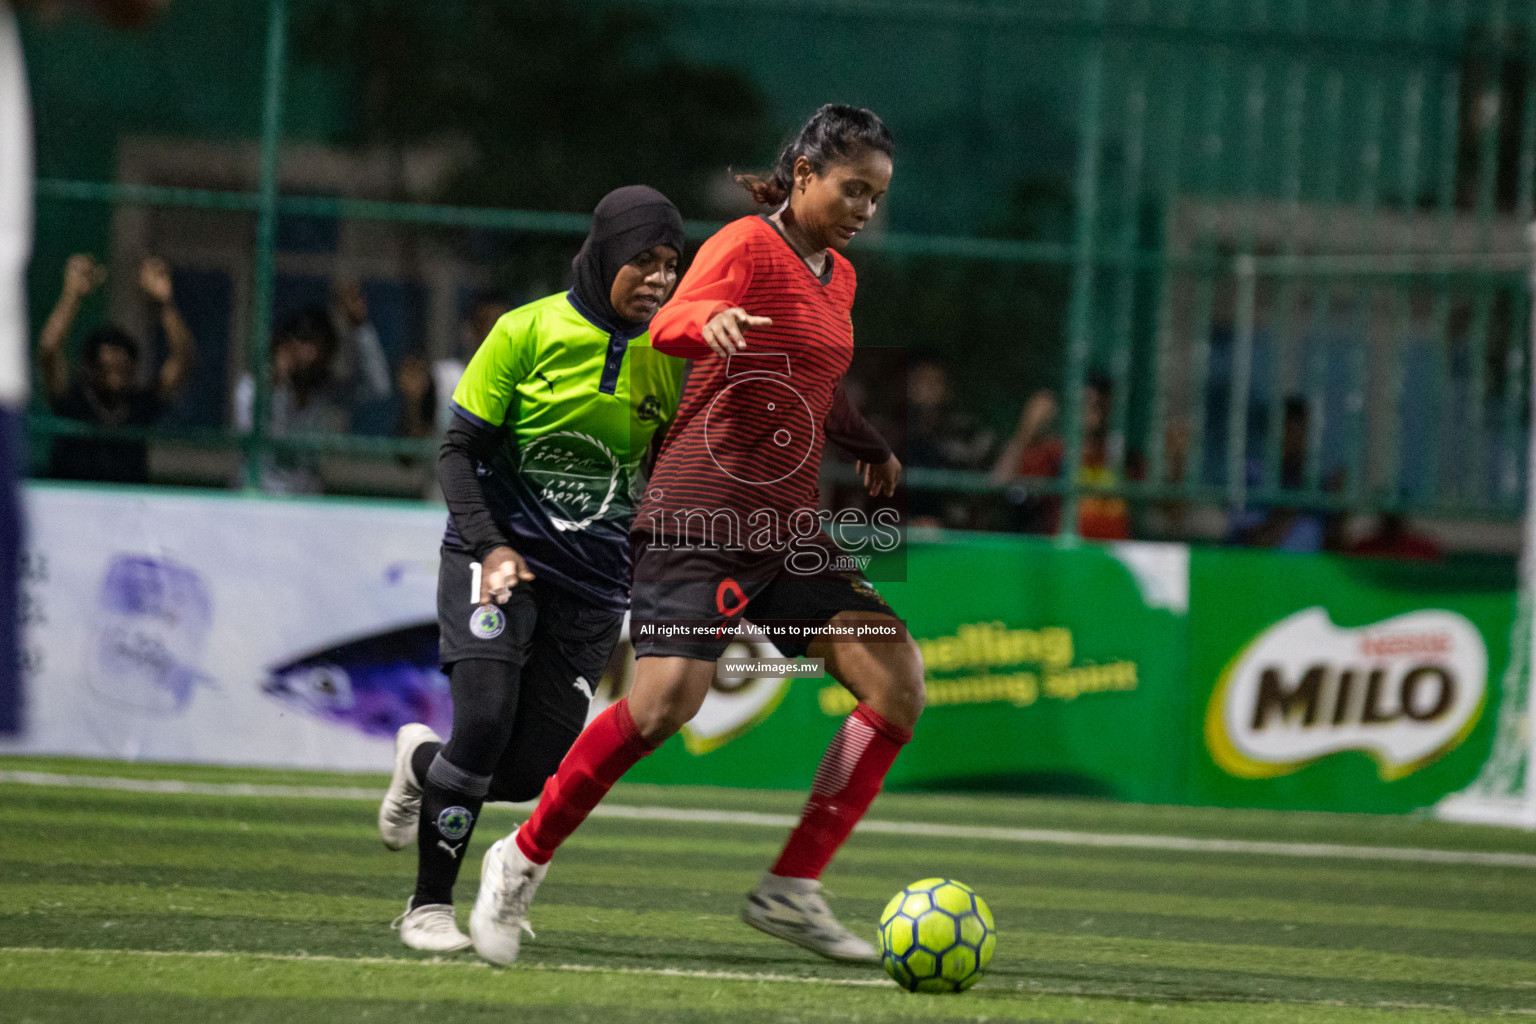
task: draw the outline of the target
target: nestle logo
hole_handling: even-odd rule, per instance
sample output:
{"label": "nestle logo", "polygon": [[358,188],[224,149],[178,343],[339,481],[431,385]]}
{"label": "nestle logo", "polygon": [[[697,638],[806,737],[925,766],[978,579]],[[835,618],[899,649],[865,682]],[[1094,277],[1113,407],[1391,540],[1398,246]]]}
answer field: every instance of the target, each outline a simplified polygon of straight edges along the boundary
{"label": "nestle logo", "polygon": [[1425,657],[1450,655],[1452,648],[1452,638],[1447,632],[1425,633],[1368,635],[1362,637],[1360,644],[1361,654],[1368,657]]}

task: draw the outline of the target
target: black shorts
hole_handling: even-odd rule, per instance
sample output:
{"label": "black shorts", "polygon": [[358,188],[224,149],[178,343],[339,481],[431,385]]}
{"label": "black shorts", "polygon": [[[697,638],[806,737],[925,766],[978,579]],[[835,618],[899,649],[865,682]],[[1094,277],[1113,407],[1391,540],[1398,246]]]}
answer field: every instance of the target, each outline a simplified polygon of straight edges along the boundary
{"label": "black shorts", "polygon": [[445,672],[458,660],[485,659],[535,667],[542,673],[553,672],[569,687],[578,677],[587,680],[589,690],[597,686],[622,629],[623,614],[592,603],[553,584],[537,579],[521,582],[512,588],[507,603],[479,606],[471,597],[473,555],[452,548],[442,547],[437,598],[440,639],[439,659]]}
{"label": "black shorts", "polygon": [[[776,623],[794,623],[804,627],[821,626],[841,612],[859,612],[896,617],[893,611],[860,570],[830,570],[800,575],[786,567],[783,552],[764,555],[702,547],[654,547],[648,533],[631,533],[634,560],[630,634],[638,657],[657,656],[716,661],[736,638],[727,634],[740,619],[772,629]],[[707,635],[684,638],[647,639],[642,635],[646,624],[686,624],[691,628],[704,627]],[[774,635],[773,642],[786,657],[803,656],[813,639],[794,641]]]}

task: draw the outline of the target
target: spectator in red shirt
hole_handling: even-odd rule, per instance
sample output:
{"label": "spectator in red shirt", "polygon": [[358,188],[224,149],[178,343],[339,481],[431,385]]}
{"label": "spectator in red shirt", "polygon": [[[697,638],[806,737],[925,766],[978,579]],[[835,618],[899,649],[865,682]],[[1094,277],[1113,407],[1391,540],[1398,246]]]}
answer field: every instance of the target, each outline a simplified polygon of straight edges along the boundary
{"label": "spectator in red shirt", "polygon": [[[1045,434],[1058,413],[1058,401],[1049,390],[1038,391],[1024,407],[1015,431],[996,458],[989,480],[1002,485],[1032,478],[1062,478],[1066,444],[1060,436]],[[1108,463],[1108,421],[1112,388],[1109,378],[1097,375],[1090,378],[1084,389],[1082,407],[1084,437],[1082,459],[1077,476],[1078,484],[1103,487],[1113,486],[1119,479]],[[1085,493],[1079,499],[1078,534],[1089,539],[1122,540],[1131,538],[1129,507],[1125,499],[1114,495]],[[1008,497],[1019,531],[1055,535],[1060,527],[1061,501],[1060,495],[1031,493],[1026,484],[1009,490]]]}

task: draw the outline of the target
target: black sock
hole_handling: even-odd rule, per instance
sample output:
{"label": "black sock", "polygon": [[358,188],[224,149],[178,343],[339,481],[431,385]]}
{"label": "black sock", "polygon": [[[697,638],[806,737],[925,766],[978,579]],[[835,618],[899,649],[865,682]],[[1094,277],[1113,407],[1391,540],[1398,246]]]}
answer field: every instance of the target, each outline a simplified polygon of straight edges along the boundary
{"label": "black sock", "polygon": [[443,746],[441,742],[429,741],[419,745],[412,754],[411,763],[412,771],[419,785],[424,786],[431,763]]}
{"label": "black sock", "polygon": [[416,890],[411,902],[412,907],[453,902],[453,889],[490,781],[489,776],[471,774],[449,763],[439,752],[428,767],[423,783],[423,794],[418,832],[418,872]]}

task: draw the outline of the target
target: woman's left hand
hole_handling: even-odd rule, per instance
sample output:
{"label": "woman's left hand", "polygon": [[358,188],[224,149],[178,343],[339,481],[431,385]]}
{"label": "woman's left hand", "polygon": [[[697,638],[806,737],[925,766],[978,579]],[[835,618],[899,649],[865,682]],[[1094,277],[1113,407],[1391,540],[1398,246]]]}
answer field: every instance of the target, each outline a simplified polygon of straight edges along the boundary
{"label": "woman's left hand", "polygon": [[886,461],[877,465],[860,461],[856,462],[856,471],[862,475],[864,485],[871,496],[893,496],[902,472],[902,466],[898,458],[893,453]]}

